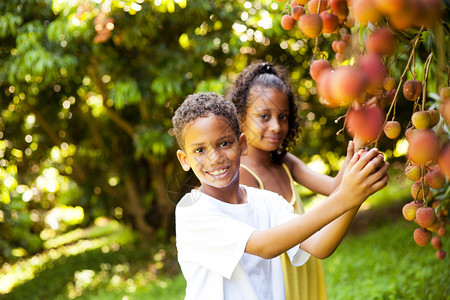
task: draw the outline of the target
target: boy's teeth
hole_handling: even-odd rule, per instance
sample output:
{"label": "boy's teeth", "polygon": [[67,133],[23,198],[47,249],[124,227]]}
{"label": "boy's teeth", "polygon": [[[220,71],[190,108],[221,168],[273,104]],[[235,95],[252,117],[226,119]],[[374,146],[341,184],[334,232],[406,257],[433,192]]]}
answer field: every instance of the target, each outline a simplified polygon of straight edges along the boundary
{"label": "boy's teeth", "polygon": [[210,174],[215,175],[220,175],[226,172],[226,169],[220,169],[222,170],[218,170],[210,172]]}

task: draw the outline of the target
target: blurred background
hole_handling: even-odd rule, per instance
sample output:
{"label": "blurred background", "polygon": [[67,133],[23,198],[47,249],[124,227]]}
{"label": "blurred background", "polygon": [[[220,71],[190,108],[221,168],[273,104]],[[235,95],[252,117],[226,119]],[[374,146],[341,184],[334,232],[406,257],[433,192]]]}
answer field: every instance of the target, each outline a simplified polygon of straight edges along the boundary
{"label": "blurred background", "polygon": [[[171,132],[171,116],[186,95],[201,91],[213,91],[223,94],[235,76],[254,60],[263,60],[287,67],[300,104],[303,123],[301,140],[293,152],[317,171],[332,175],[336,174],[344,158],[349,136],[342,130],[346,108],[327,108],[318,101],[315,83],[308,73],[316,43],[323,56],[337,66],[331,44],[339,34],[324,34],[318,40],[305,38],[300,30],[283,30],[279,21],[286,10],[286,2],[266,0],[151,0],[5,0],[0,3],[0,299],[183,299],[185,284],[176,261],[174,229],[174,208],[181,196],[197,184],[193,174],[182,170],[176,158],[177,146]],[[324,261],[330,299],[450,299],[450,259],[438,260],[432,246],[419,247],[412,238],[415,225],[403,219],[401,209],[404,204],[411,201],[410,187],[412,182],[403,176],[406,160],[407,144],[404,139],[394,140],[382,138],[377,145],[391,165],[390,184],[366,202],[354,222],[348,236],[334,255]],[[448,1],[443,1],[445,21],[437,38],[431,30],[424,33],[417,48],[414,69],[418,79],[424,76],[426,59],[431,51],[444,59],[444,71],[436,63],[431,65],[427,95],[431,109],[439,106],[439,88],[448,85],[449,30]],[[398,101],[396,118],[407,125],[413,110],[413,102]],[[409,55],[402,55],[403,46],[398,49],[399,57],[391,65],[392,76],[400,77]],[[396,32],[399,43],[406,47],[418,32],[418,28]],[[310,206],[321,199],[302,187],[298,187],[304,201]],[[443,248],[450,252],[448,235],[443,240]],[[364,39],[367,32],[361,30],[355,34]],[[338,33],[354,33],[350,27]]]}

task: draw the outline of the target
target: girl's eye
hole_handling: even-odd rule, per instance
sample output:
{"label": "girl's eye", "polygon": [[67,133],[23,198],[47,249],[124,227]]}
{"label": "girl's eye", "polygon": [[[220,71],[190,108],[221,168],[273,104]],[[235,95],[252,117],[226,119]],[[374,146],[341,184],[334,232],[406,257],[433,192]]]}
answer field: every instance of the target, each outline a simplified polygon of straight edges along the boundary
{"label": "girl's eye", "polygon": [[262,120],[265,120],[269,118],[270,117],[266,114],[261,114],[260,117]]}
{"label": "girl's eye", "polygon": [[280,120],[287,120],[288,118],[288,116],[286,115],[280,115],[279,119],[280,117]]}

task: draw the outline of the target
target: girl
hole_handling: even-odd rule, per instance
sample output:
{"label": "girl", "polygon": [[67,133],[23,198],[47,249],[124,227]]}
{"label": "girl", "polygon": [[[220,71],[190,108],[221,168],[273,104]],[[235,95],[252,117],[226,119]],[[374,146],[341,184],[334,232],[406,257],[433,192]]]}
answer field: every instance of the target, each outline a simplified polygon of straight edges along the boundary
{"label": "girl", "polygon": [[[268,63],[254,63],[247,67],[236,77],[227,93],[227,99],[232,101],[236,105],[243,133],[247,136],[248,154],[242,157],[240,172],[240,183],[249,186],[272,191],[281,195],[293,206],[296,213],[303,214],[304,208],[294,183],[296,182],[316,193],[328,196],[339,186],[342,178],[343,171],[354,153],[353,141],[349,142],[345,163],[335,178],[310,170],[305,163],[286,151],[293,148],[300,132],[300,125],[294,96],[283,70]],[[318,259],[311,257],[306,264],[300,267],[295,267],[287,261],[287,257],[284,253],[281,257],[285,282],[286,299],[301,299],[305,300],[320,299],[327,299],[327,294],[322,264]],[[354,208],[321,230],[326,234],[331,234],[343,238],[358,209]],[[331,247],[333,252],[339,243],[328,244],[322,247]]]}

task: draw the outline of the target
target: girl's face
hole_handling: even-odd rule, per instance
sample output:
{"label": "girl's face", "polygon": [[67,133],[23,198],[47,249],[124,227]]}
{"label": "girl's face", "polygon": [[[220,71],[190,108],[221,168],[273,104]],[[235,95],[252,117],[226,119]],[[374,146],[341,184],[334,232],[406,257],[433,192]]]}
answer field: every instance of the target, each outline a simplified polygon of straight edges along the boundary
{"label": "girl's face", "polygon": [[287,97],[285,93],[275,88],[256,87],[252,87],[249,93],[249,107],[247,108],[245,120],[242,125],[243,131],[247,137],[248,146],[261,150],[270,152],[278,149],[280,145],[286,136],[289,128],[288,120],[289,114],[289,105]]}

